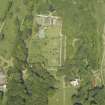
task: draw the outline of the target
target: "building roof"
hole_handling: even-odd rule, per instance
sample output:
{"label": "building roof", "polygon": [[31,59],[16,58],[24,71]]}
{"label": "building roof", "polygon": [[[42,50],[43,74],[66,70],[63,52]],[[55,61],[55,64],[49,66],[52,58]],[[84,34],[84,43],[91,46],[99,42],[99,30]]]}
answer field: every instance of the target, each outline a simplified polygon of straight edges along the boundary
{"label": "building roof", "polygon": [[72,84],[70,85],[77,86],[78,86],[80,81],[79,79],[76,79],[70,82]]}

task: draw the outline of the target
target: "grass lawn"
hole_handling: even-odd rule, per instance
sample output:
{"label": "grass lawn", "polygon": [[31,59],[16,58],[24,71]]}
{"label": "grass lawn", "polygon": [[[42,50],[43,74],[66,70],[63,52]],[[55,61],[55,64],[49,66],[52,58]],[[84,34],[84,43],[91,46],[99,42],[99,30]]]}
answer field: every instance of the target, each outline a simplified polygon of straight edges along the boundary
{"label": "grass lawn", "polygon": [[64,77],[57,77],[57,78],[59,81],[58,86],[59,88],[56,92],[52,97],[49,97],[49,104],[47,105],[72,105],[71,97],[73,93],[74,94],[76,91],[76,89],[74,87],[70,86],[68,87],[64,86]]}
{"label": "grass lawn", "polygon": [[63,94],[62,89],[61,89],[57,90],[57,91],[53,97],[49,97],[49,101],[48,105],[63,105],[64,101],[63,103]]}
{"label": "grass lawn", "polygon": [[0,41],[0,55],[8,59],[11,55],[14,45],[16,36],[16,28],[15,24],[14,19],[9,19],[11,18],[7,19],[6,23],[3,30],[4,35],[4,39]]}
{"label": "grass lawn", "polygon": [[5,14],[6,9],[7,11],[8,4],[8,0],[0,0],[0,18],[3,18]]}
{"label": "grass lawn", "polygon": [[[26,13],[27,15],[27,10],[24,4],[18,0],[15,0],[14,6],[13,4],[12,7],[9,12],[8,14],[7,12],[8,6],[9,5],[9,1],[7,0],[0,0],[0,29],[2,25],[4,22],[4,25],[1,32],[2,33],[4,34],[4,39],[2,40],[0,40],[0,58],[3,58],[4,60],[0,59],[0,67],[5,67],[6,64],[6,66],[8,65],[5,63],[9,63],[8,64],[11,63],[12,52],[13,52],[14,47],[17,34],[17,29],[16,22],[15,18],[16,20],[16,15],[19,16],[20,21],[21,23],[21,21],[25,16]],[[7,13],[7,16],[3,22],[2,20],[6,14]],[[14,16],[12,13],[12,12],[16,14]],[[5,62],[3,61],[7,61]]]}
{"label": "grass lawn", "polygon": [[[15,2],[13,6],[10,11],[15,13],[15,16],[9,14],[5,20],[5,23],[2,31],[4,34],[4,40],[0,40],[0,55],[3,56],[8,57],[6,58],[10,57],[12,51],[16,36],[17,33],[16,30],[17,32],[15,20],[14,16],[15,18],[17,14],[17,17],[18,15],[21,23],[21,21],[25,16],[27,14],[27,10],[25,6],[22,1],[20,2],[19,0],[15,0]],[[0,0],[0,18],[3,18],[6,12],[7,12],[8,4],[9,3],[8,0]],[[4,22],[0,21],[0,27],[1,25],[1,24]]]}
{"label": "grass lawn", "polygon": [[39,38],[37,34],[34,35],[30,42],[29,49],[29,62],[32,63],[43,61],[45,61],[47,66],[58,66],[60,61],[60,32],[59,34],[60,27],[58,26],[48,26],[47,29],[46,28],[44,35],[45,33],[45,37],[43,38]]}

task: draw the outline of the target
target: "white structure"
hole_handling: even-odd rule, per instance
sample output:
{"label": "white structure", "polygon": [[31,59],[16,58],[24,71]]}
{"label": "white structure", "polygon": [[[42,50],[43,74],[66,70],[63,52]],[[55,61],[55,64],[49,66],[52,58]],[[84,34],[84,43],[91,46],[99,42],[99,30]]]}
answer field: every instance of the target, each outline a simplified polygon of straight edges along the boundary
{"label": "white structure", "polygon": [[7,90],[6,85],[5,83],[4,85],[0,86],[0,90],[4,92],[6,92],[6,88]]}
{"label": "white structure", "polygon": [[0,91],[6,91],[6,77],[4,72],[2,71],[0,71]]}
{"label": "white structure", "polygon": [[80,79],[76,79],[72,81],[70,81],[70,83],[71,85],[77,87],[75,86],[79,86],[80,82]]}

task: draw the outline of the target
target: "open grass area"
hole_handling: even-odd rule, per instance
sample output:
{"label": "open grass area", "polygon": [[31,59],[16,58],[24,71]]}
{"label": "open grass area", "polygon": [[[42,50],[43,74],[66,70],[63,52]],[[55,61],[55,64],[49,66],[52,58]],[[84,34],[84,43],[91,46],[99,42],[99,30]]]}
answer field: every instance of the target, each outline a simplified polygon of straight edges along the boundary
{"label": "open grass area", "polygon": [[4,18],[3,17],[5,14],[5,12],[7,8],[8,4],[8,0],[0,0],[0,18]]}
{"label": "open grass area", "polygon": [[65,86],[65,83],[63,75],[62,77],[57,77],[57,80],[59,80],[59,82],[57,86],[59,87],[55,94],[51,97],[49,97],[49,101],[48,105],[72,105],[71,97],[75,92],[76,94],[76,88],[70,85],[69,86]]}
{"label": "open grass area", "polygon": [[13,46],[14,48],[14,44],[16,36],[16,28],[14,19],[9,19],[11,18],[7,19],[7,20],[3,29],[4,37],[4,39],[0,41],[0,55],[8,59],[10,57],[11,57]]}
{"label": "open grass area", "polygon": [[[24,18],[27,13],[27,9],[22,1],[21,2],[17,0],[15,0],[15,4],[14,2],[10,9],[8,12],[9,1],[7,0],[0,0],[0,34],[3,34],[4,36],[4,38],[2,39],[0,39],[0,56],[4,58],[6,60],[11,59],[13,50],[14,48],[15,43],[17,34],[16,18],[16,16],[18,16],[20,21],[21,22],[23,18]],[[15,15],[12,14],[15,13]]]}
{"label": "open grass area", "polygon": [[47,66],[59,66],[60,62],[60,31],[61,27],[59,26],[48,26],[45,31],[44,34],[44,38],[39,38],[38,33],[34,34],[33,38],[31,40],[29,47],[29,62],[32,63],[38,62],[43,61],[41,62],[45,61]]}

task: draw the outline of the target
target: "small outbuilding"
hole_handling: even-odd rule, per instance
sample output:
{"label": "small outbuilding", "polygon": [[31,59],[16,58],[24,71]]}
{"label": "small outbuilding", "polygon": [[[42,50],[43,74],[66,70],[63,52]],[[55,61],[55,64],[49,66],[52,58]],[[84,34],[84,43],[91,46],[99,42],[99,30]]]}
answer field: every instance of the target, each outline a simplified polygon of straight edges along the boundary
{"label": "small outbuilding", "polygon": [[5,91],[6,89],[6,76],[4,72],[0,70],[0,91]]}
{"label": "small outbuilding", "polygon": [[77,79],[70,81],[70,84],[75,87],[78,86],[79,86],[80,82],[80,79]]}

